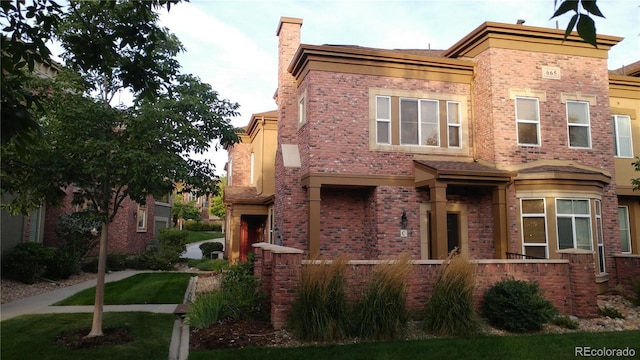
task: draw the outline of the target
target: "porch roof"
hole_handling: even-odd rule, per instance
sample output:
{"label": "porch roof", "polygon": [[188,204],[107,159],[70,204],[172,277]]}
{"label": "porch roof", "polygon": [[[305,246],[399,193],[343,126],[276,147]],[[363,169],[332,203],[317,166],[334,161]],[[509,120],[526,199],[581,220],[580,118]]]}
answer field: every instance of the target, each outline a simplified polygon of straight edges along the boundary
{"label": "porch roof", "polygon": [[224,192],[224,202],[228,204],[234,203],[249,204],[264,204],[268,203],[273,196],[268,196],[258,195],[256,187],[244,186],[226,186]]}
{"label": "porch roof", "polygon": [[469,161],[446,161],[424,160],[414,160],[416,187],[426,186],[431,182],[435,180],[454,184],[456,183],[476,185],[495,185],[499,183],[509,182],[515,174],[514,172],[499,169],[492,165],[479,162]]}

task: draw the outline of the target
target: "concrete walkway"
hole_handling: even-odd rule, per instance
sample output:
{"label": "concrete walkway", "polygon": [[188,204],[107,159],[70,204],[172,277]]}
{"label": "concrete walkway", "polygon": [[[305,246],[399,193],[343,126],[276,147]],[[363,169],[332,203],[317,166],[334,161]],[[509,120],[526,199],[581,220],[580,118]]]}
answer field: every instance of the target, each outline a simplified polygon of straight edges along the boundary
{"label": "concrete walkway", "polygon": [[206,240],[194,243],[192,243],[187,245],[186,252],[182,254],[181,258],[194,259],[202,259],[203,254],[199,247],[201,243],[212,242],[218,242],[224,245],[224,238],[213,238],[215,239]]}

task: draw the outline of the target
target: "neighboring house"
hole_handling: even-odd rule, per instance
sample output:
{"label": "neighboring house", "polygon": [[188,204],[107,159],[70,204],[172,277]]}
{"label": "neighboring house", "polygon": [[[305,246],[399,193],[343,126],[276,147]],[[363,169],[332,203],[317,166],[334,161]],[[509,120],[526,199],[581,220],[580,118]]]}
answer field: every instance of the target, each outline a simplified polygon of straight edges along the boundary
{"label": "neighboring house", "polygon": [[174,191],[173,200],[184,204],[188,204],[192,203],[195,208],[200,212],[201,217],[201,221],[207,222],[211,221],[220,220],[215,216],[210,214],[209,210],[213,196],[211,195],[206,195],[198,196],[194,193],[190,192],[179,193],[183,186],[182,182],[178,182]]}
{"label": "neighboring house", "polygon": [[475,259],[535,258],[558,259],[557,249],[579,248],[594,251],[598,281],[605,289],[610,276],[616,277],[614,255],[622,253],[640,254],[640,192],[632,192],[631,179],[640,177],[631,164],[640,153],[640,82],[637,66],[609,72],[607,68],[608,50],[623,38],[598,34],[598,48],[586,44],[574,33],[564,40],[564,30],[485,22],[447,50],[387,50],[353,46],[300,44],[301,19],[282,17],[278,29],[277,146],[275,152],[275,193],[260,193],[247,176],[256,177],[255,158],[272,156],[272,148],[260,149],[253,145],[250,126],[243,142],[229,149],[229,188],[238,187],[224,197],[231,211],[244,202],[263,213],[266,241],[304,250],[309,257],[347,255],[353,259],[381,259],[408,252],[415,259],[442,259],[455,246]]}
{"label": "neighboring house", "polygon": [[227,208],[226,215],[225,248],[230,261],[235,262],[239,260],[245,261],[253,243],[264,242],[276,243],[278,241],[274,238],[273,213],[274,183],[275,179],[274,167],[277,142],[277,112],[272,111],[253,115],[244,133],[239,134],[241,141],[233,146],[227,148],[229,160],[226,167],[227,173],[227,185],[224,190],[224,196],[223,200]]}

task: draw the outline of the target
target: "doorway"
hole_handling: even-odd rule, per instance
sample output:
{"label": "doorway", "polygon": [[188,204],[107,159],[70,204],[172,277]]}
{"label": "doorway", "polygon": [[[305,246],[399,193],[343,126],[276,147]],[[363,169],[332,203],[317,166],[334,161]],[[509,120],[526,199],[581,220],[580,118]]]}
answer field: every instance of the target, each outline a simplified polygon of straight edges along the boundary
{"label": "doorway", "polygon": [[249,253],[251,253],[253,244],[265,241],[265,227],[267,216],[265,215],[243,215],[241,218],[240,247],[240,261],[244,262],[247,261]]}

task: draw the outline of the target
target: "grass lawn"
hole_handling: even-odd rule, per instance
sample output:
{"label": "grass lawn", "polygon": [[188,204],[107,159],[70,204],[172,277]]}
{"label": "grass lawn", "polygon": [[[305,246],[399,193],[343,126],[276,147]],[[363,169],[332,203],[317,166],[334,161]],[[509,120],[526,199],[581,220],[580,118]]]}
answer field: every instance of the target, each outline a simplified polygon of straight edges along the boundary
{"label": "grass lawn", "polygon": [[350,345],[310,346],[295,348],[248,348],[236,350],[203,351],[190,353],[189,360],[208,359],[275,359],[282,360],[303,358],[307,360],[319,359],[346,360],[360,359],[364,360],[381,359],[478,359],[576,359],[576,346],[589,347],[593,349],[634,348],[636,356],[640,355],[640,331],[628,331],[624,332],[555,334],[508,336],[485,336],[466,338],[448,338],[413,341],[378,343],[365,343]]}
{"label": "grass lawn", "polygon": [[[116,282],[112,282],[105,284],[105,294],[104,301],[105,305],[148,304],[177,304],[182,303],[192,273],[141,273]],[[95,300],[95,287],[82,291],[53,305],[93,305]]]}
{"label": "grass lawn", "polygon": [[199,242],[201,241],[222,238],[224,238],[224,233],[220,232],[198,231],[189,231],[187,239],[188,244],[189,243]]}
{"label": "grass lawn", "polygon": [[171,314],[134,313],[104,313],[103,328],[114,327],[125,327],[133,334],[134,340],[128,343],[116,345],[105,345],[96,349],[84,349],[70,350],[54,342],[54,338],[62,332],[78,329],[86,329],[87,335],[90,329],[93,314],[62,314],[26,315],[2,321],[0,358],[8,360],[15,359],[28,360],[33,359],[44,360],[48,359],[83,360],[117,359],[121,360],[134,359],[167,359],[175,316]]}

